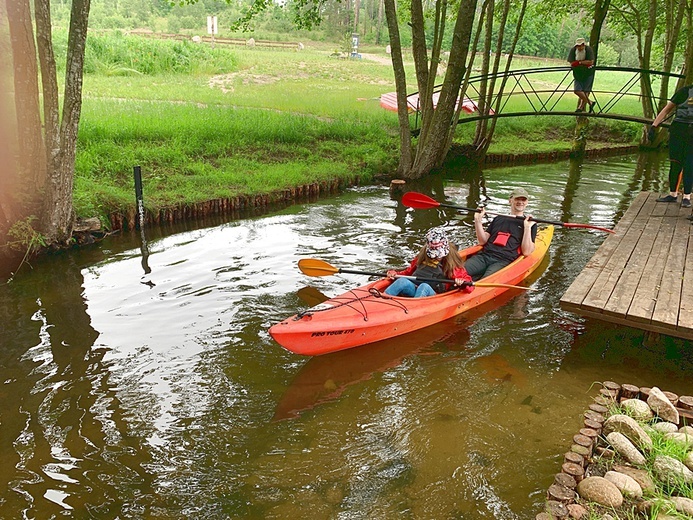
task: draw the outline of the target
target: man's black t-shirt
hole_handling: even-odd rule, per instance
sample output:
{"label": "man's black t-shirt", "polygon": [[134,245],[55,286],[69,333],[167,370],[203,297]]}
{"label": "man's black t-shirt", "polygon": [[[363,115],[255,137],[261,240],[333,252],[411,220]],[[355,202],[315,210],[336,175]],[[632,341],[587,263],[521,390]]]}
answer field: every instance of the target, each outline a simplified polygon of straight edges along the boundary
{"label": "man's black t-shirt", "polygon": [[[483,248],[484,252],[497,259],[512,262],[521,255],[520,248],[524,231],[524,219],[500,216],[493,219],[486,230],[490,235],[489,239]],[[532,242],[536,240],[537,226],[533,225],[531,230]]]}

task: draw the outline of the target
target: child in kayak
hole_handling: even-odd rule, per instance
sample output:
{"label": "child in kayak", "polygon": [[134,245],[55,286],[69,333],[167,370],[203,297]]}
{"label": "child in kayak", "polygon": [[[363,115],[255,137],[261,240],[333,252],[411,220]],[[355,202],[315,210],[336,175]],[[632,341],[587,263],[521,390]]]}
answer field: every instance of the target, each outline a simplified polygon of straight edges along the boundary
{"label": "child in kayak", "polygon": [[[417,257],[413,259],[408,267],[402,271],[388,270],[387,277],[395,281],[384,291],[387,295],[398,296],[423,297],[445,292],[454,287],[462,287],[465,292],[472,292],[475,288],[470,285],[463,286],[464,282],[471,282],[471,278],[464,268],[464,263],[458,253],[455,245],[449,241],[443,228],[433,228],[426,233],[426,243],[422,248]],[[455,279],[454,285],[447,283],[418,282],[405,278],[396,278],[397,275],[416,276],[427,278]]]}

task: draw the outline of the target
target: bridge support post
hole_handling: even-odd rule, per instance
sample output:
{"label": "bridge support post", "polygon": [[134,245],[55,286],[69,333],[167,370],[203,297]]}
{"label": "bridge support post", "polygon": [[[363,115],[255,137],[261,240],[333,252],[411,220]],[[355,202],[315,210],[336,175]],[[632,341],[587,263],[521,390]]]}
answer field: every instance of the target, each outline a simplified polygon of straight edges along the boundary
{"label": "bridge support post", "polygon": [[585,153],[587,137],[587,132],[589,125],[589,118],[577,116],[576,123],[575,134],[571,148],[570,157],[582,157]]}

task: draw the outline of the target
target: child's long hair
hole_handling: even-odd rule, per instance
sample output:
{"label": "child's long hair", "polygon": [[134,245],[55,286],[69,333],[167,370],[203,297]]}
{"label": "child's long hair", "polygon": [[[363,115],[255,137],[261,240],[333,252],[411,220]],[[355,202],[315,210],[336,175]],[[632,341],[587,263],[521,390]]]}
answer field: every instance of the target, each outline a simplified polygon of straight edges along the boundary
{"label": "child's long hair", "polygon": [[[454,278],[454,268],[464,268],[464,262],[459,254],[456,245],[450,241],[449,246],[449,253],[445,258],[441,260],[441,264],[446,277],[450,279]],[[426,253],[427,249],[427,245],[424,245],[416,258],[417,265],[421,264],[426,260],[430,261]]]}

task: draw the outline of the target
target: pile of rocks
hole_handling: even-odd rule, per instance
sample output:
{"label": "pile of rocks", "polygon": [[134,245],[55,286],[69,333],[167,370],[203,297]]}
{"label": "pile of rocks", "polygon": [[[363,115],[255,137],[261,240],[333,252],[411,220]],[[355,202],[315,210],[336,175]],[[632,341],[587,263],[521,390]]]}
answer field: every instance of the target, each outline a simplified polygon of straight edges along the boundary
{"label": "pile of rocks", "polygon": [[[658,435],[682,445],[687,454],[683,461],[664,455],[655,455],[651,469],[657,481],[668,484],[681,483],[693,486],[693,426],[693,400],[692,396],[681,396],[658,389],[608,382],[603,383],[599,394],[584,415],[584,426],[574,437],[570,451],[565,454],[562,469],[548,490],[545,510],[536,516],[536,520],[571,518],[587,518],[590,505],[615,511],[627,505],[629,510],[634,508],[640,512],[648,512],[654,504],[642,497],[655,490],[655,483],[644,466],[653,446],[652,434]],[[685,497],[670,496],[668,505],[671,509],[693,517],[693,500]]]}

